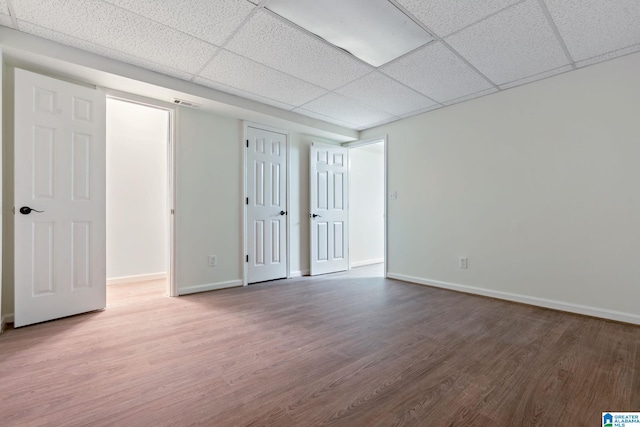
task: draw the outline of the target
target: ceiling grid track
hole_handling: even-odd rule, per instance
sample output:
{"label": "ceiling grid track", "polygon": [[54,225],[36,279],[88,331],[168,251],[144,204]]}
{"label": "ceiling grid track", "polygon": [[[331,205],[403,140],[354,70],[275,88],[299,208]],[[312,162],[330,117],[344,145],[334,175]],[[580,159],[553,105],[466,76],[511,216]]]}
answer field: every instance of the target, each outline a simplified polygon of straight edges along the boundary
{"label": "ceiling grid track", "polygon": [[432,37],[434,38],[434,41],[442,43],[446,47],[455,55],[468,66],[472,69],[480,76],[496,89],[501,91],[500,87],[479,70],[465,58],[448,44],[446,41],[437,35],[423,23],[407,10],[395,0],[389,0],[389,2],[399,9],[406,15],[411,19]]}
{"label": "ceiling grid track", "polygon": [[[216,51],[204,64],[194,75],[191,79],[193,83],[195,80],[220,53],[224,48],[233,38],[259,10],[262,10],[264,6],[269,0],[262,0],[245,18],[227,38],[223,42]],[[254,3],[248,2],[252,4]]]}
{"label": "ceiling grid track", "polygon": [[[200,78],[206,80],[211,80],[200,75],[207,66],[223,51],[227,52],[233,55],[239,56],[248,61],[271,70],[302,82],[315,87],[324,91],[328,91],[329,90],[318,85],[286,72],[277,69],[271,66],[254,60],[245,56],[241,55],[220,46],[217,51],[203,67],[198,72],[192,79],[193,83],[195,78]],[[247,91],[241,88],[237,88],[223,83],[217,82],[213,82],[219,84],[246,92]],[[277,102],[282,103],[284,102],[273,99]],[[262,96],[264,98],[268,98],[270,97]],[[226,40],[224,44],[228,44]]]}
{"label": "ceiling grid track", "polygon": [[[361,80],[374,73],[378,72],[396,83],[429,100],[439,107],[444,107],[445,105],[397,80],[394,78],[385,74],[377,69],[373,69],[372,71],[364,75],[327,92],[333,94],[347,98],[358,103],[362,103],[361,101],[350,96],[337,92],[341,89]],[[362,104],[369,108],[375,109],[379,111],[390,115],[398,119],[403,118],[400,116],[392,113],[366,104]],[[303,106],[316,100],[326,95],[326,93],[315,98],[300,106],[299,108],[303,108]]]}
{"label": "ceiling grid track", "polygon": [[[532,1],[530,0],[520,0],[503,8],[487,15],[480,19],[462,27],[446,35],[445,38],[451,37],[473,26],[483,22],[495,16],[500,14],[505,11],[527,1]],[[394,0],[389,0],[392,1]]]}
{"label": "ceiling grid track", "polygon": [[[309,124],[305,116],[315,119],[315,124],[332,123],[344,129],[361,130],[413,116],[544,79],[640,51],[640,9],[636,7],[637,0],[494,0],[483,2],[453,2],[445,0],[322,0],[235,0],[159,2],[155,0],[94,0],[90,1],[48,0],[2,0],[1,19],[8,43],[25,33],[32,37],[25,46],[36,45],[39,37],[75,49],[69,52],[67,63],[54,67],[64,71],[82,51],[114,61],[113,71],[122,63],[193,84],[195,92],[219,104],[250,101],[248,109],[260,112],[260,105],[274,107],[268,110],[275,117]],[[123,72],[144,76],[124,66]]]}
{"label": "ceiling grid track", "polygon": [[577,69],[575,62],[570,53],[567,46],[562,37],[544,1],[545,0],[537,0],[540,7],[556,37],[558,42],[562,48],[573,70]]}
{"label": "ceiling grid track", "polygon": [[[41,29],[65,36],[66,37],[70,38],[97,46],[125,56],[134,56],[129,53],[99,44],[92,41],[87,40],[53,30],[46,28],[36,24],[30,23],[32,25]],[[183,72],[187,74],[190,74],[176,68],[170,67],[160,63],[152,61],[153,60],[144,59],[145,62],[155,65],[159,67],[170,68],[176,72]],[[80,49],[73,46],[69,46],[75,49]],[[101,56],[103,55],[97,54],[93,54],[96,55]]]}
{"label": "ceiling grid track", "polygon": [[6,0],[7,7],[9,11],[13,27],[17,30],[20,30],[17,17],[15,13],[14,7],[12,1],[13,0]]}

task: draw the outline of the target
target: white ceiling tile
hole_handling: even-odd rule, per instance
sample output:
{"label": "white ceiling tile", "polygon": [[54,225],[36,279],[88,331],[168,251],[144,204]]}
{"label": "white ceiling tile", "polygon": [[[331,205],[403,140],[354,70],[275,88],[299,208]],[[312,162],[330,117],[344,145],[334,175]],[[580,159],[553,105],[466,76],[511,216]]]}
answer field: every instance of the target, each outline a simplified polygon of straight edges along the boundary
{"label": "white ceiling tile", "polygon": [[248,92],[213,81],[200,77],[196,77],[194,80],[195,83],[240,97],[248,99],[285,110],[292,110],[295,106],[272,99]]}
{"label": "white ceiling tile", "polygon": [[326,90],[290,76],[261,64],[252,61],[223,49],[206,68],[201,72],[200,76],[238,89],[292,105],[299,106],[326,93]]}
{"label": "white ceiling tile", "polygon": [[0,14],[9,15],[10,13],[7,4],[6,0],[0,0]]}
{"label": "white ceiling tile", "polygon": [[191,73],[197,73],[213,54],[217,48],[207,43],[112,5],[97,0],[21,0],[13,5],[18,19],[105,47],[125,53],[149,61],[179,69]]}
{"label": "white ceiling tile", "polygon": [[365,126],[392,118],[393,116],[384,112],[369,107],[350,99],[334,93],[329,93],[304,105],[304,109],[337,119],[349,122],[359,126]]}
{"label": "white ceiling tile", "polygon": [[173,0],[169,1],[163,0],[104,0],[108,2],[146,17],[158,22],[219,46],[224,42],[243,21],[256,6],[244,0]]}
{"label": "white ceiling tile", "polygon": [[293,109],[293,111],[299,114],[309,117],[324,121],[331,123],[348,128],[353,129],[357,129],[358,125],[350,123],[321,114],[300,108]]}
{"label": "white ceiling tile", "polygon": [[579,67],[584,67],[615,58],[640,51],[640,43],[632,46],[612,52],[594,57],[586,60],[577,62],[576,65]]}
{"label": "white ceiling tile", "polygon": [[119,61],[131,64],[152,71],[186,80],[190,80],[194,75],[171,67],[155,63],[101,46],[44,28],[22,21],[17,21],[21,31],[79,49]]}
{"label": "white ceiling tile", "polygon": [[490,89],[485,90],[475,93],[459,98],[449,101],[444,104],[448,106],[452,105],[473,99],[497,92],[498,92],[498,89],[494,88],[490,88]]}
{"label": "white ceiling tile", "polygon": [[264,11],[258,11],[231,40],[226,48],[241,55],[327,89],[332,90],[368,73],[373,69],[355,58],[288,24]]}
{"label": "white ceiling tile", "polygon": [[501,89],[506,89],[518,86],[540,80],[559,74],[573,70],[573,67],[569,65],[552,70],[548,71],[532,76],[512,82],[507,83],[500,86]]}
{"label": "white ceiling tile", "polygon": [[444,37],[452,33],[484,18],[491,14],[499,11],[519,1],[520,0],[486,0],[480,1],[424,0],[397,0],[397,2],[418,19],[437,35]]}
{"label": "white ceiling tile", "polygon": [[493,86],[465,63],[440,42],[430,44],[379,69],[386,74],[439,102],[443,102],[489,88]]}
{"label": "white ceiling tile", "polygon": [[8,27],[13,27],[13,24],[10,16],[8,15],[0,14],[0,25]]}
{"label": "white ceiling tile", "polygon": [[498,85],[530,76],[568,64],[568,60],[537,0],[528,0],[448,37],[446,41],[481,72]]}
{"label": "white ceiling tile", "polygon": [[640,1],[636,0],[546,0],[547,7],[562,37],[575,61],[579,61],[640,43]]}
{"label": "white ceiling tile", "polygon": [[348,97],[383,111],[385,111],[395,116],[399,116],[406,113],[428,107],[436,104],[434,101],[406,87],[383,74],[376,71],[341,88],[337,92]]}

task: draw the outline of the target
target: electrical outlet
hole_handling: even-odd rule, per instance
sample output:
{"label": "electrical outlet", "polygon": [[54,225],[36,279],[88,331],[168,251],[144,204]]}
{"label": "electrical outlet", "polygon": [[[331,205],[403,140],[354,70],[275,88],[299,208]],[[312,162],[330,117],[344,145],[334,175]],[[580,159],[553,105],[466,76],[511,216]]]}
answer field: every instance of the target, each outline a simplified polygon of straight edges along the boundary
{"label": "electrical outlet", "polygon": [[459,267],[462,269],[467,269],[467,257],[460,257],[459,260]]}
{"label": "electrical outlet", "polygon": [[217,256],[215,255],[212,255],[208,256],[208,265],[209,267],[213,267],[217,266]]}
{"label": "electrical outlet", "polygon": [[398,191],[392,191],[389,196],[389,199],[392,200],[397,200],[398,197],[397,192]]}

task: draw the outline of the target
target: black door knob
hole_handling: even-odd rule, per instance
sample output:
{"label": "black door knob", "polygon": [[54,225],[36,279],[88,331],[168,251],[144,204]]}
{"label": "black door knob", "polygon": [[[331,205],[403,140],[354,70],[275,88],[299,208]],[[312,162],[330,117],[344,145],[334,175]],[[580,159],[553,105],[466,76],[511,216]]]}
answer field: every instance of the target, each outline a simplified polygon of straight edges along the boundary
{"label": "black door knob", "polygon": [[315,213],[311,215],[312,218],[321,217],[321,215],[315,214]]}
{"label": "black door knob", "polygon": [[39,211],[26,206],[24,206],[19,209],[19,211],[20,213],[26,215],[30,214],[32,211],[40,213],[41,213],[45,211]]}
{"label": "black door knob", "polygon": [[287,212],[281,210],[279,213],[281,215],[286,215]]}

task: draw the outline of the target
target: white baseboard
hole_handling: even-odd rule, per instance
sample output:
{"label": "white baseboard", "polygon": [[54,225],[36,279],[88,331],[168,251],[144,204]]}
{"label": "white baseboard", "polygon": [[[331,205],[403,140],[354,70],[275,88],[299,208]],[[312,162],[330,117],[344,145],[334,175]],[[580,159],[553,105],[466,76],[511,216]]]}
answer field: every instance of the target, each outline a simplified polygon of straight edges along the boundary
{"label": "white baseboard", "polygon": [[123,284],[128,283],[148,281],[166,279],[168,274],[165,272],[158,272],[160,273],[155,273],[138,275],[126,276],[111,278],[107,278],[107,285]]}
{"label": "white baseboard", "polygon": [[10,314],[3,315],[1,319],[0,320],[0,333],[4,332],[8,323],[14,323],[14,314],[12,313],[8,313]]}
{"label": "white baseboard", "polygon": [[290,277],[292,278],[306,276],[310,275],[310,270],[308,269],[304,270],[291,272]]}
{"label": "white baseboard", "polygon": [[199,285],[182,288],[178,289],[178,295],[184,295],[207,291],[216,290],[234,287],[239,287],[243,286],[243,281],[239,279],[230,281]]}
{"label": "white baseboard", "polygon": [[429,286],[452,290],[466,293],[479,295],[531,305],[595,317],[640,325],[640,316],[635,314],[615,311],[593,307],[564,302],[493,290],[471,286],[426,279],[389,272],[387,275],[388,278]]}
{"label": "white baseboard", "polygon": [[372,259],[360,261],[352,262],[350,264],[350,268],[354,268],[364,266],[383,263],[384,262],[384,258],[380,258],[378,259]]}

